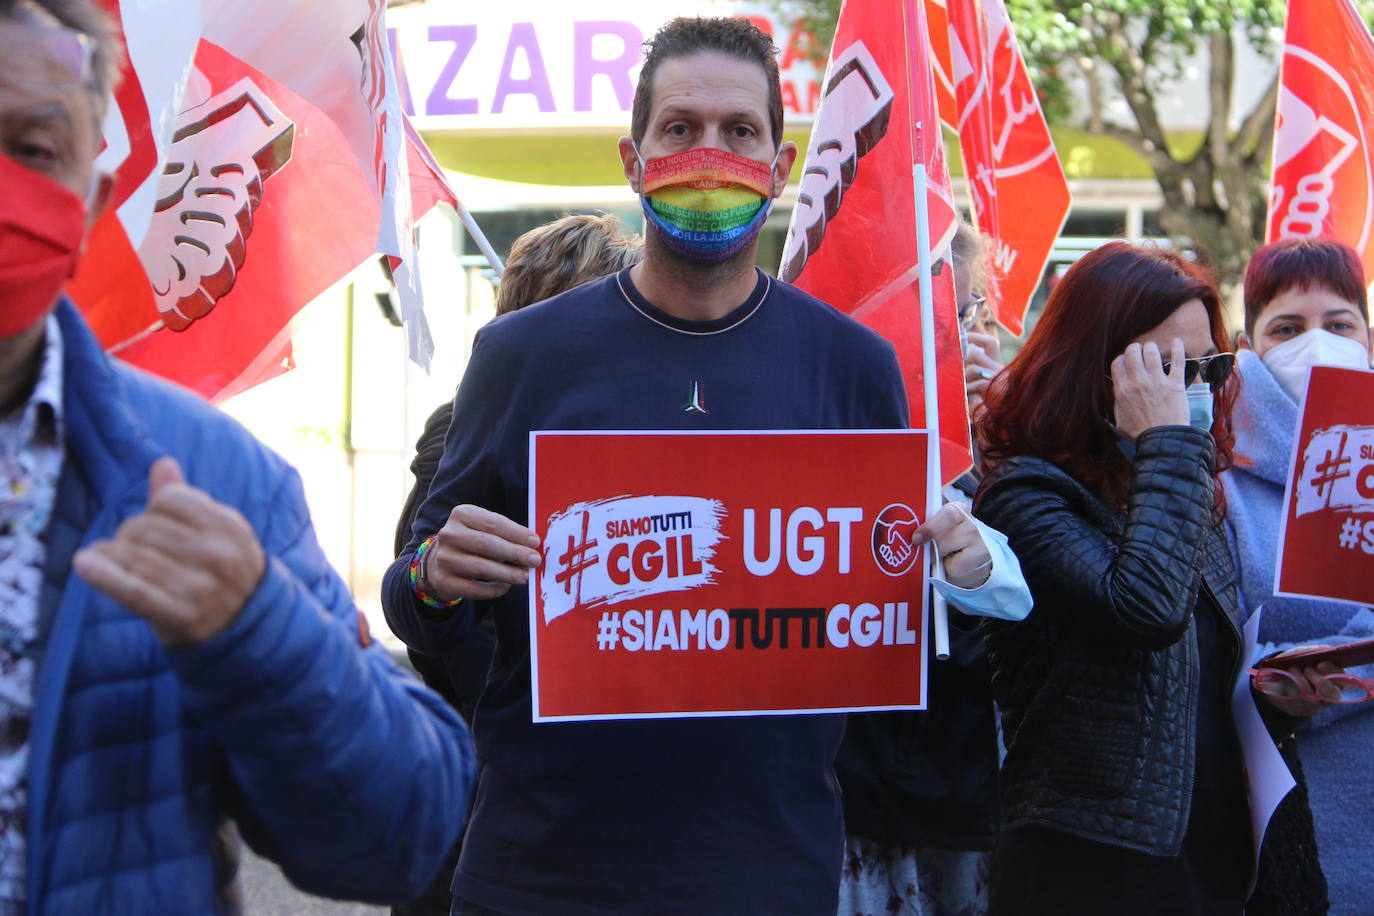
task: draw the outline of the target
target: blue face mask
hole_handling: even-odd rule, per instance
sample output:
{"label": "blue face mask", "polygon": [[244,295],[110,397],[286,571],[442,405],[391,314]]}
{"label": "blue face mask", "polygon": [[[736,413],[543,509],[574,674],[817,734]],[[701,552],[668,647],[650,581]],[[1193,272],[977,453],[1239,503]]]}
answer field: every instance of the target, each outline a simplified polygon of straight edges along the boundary
{"label": "blue face mask", "polygon": [[1189,424],[1195,428],[1210,432],[1213,422],[1214,396],[1209,385],[1205,382],[1192,385],[1187,388],[1187,396],[1189,407]]}

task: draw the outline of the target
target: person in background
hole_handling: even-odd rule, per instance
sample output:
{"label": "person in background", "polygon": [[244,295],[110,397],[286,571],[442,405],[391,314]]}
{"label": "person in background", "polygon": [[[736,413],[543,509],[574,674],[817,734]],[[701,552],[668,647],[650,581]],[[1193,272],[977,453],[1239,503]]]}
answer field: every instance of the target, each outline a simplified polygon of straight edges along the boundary
{"label": "person in background", "polygon": [[[1169,251],[1110,242],[1074,263],[1055,289],[1026,346],[989,390],[977,424],[987,471],[974,504],[976,515],[1008,534],[1036,601],[1033,613],[1021,623],[983,624],[1007,749],[1002,772],[1002,827],[993,854],[990,911],[994,914],[1241,913],[1249,896],[1254,858],[1244,767],[1232,713],[1233,687],[1241,673],[1241,617],[1231,556],[1221,526],[1225,505],[1217,472],[1231,466],[1230,408],[1236,394],[1219,295],[1201,269]],[[1257,695],[1276,738],[1322,704]]]}
{"label": "person in background", "polygon": [[[1374,637],[1374,610],[1345,603],[1278,597],[1272,595],[1284,497],[1298,415],[1310,366],[1325,365],[1368,370],[1372,343],[1364,273],[1357,252],[1336,240],[1291,240],[1265,245],[1252,256],[1244,281],[1244,328],[1237,365],[1244,383],[1234,414],[1235,465],[1222,475],[1228,508],[1227,531],[1237,567],[1243,609],[1250,614],[1263,607],[1260,628],[1261,652],[1270,654],[1310,644],[1335,644]],[[1374,884],[1369,880],[1374,856],[1374,793],[1366,788],[1374,772],[1369,750],[1374,746],[1374,704],[1336,704],[1298,731],[1297,750],[1306,779],[1323,869],[1329,886],[1332,913],[1353,916],[1374,913]]]}
{"label": "person in background", "polygon": [[[844,803],[847,843],[838,916],[888,912],[896,905],[909,916],[986,914],[991,849],[998,827],[997,796],[998,740],[985,651],[974,617],[960,612],[958,598],[953,598],[950,617],[950,658],[930,663],[928,710],[917,712],[851,714],[836,766]],[[975,291],[982,282],[981,243],[975,230],[961,218],[951,247],[956,299],[969,318],[989,310]],[[999,597],[998,617],[1021,620],[1030,610],[1030,595],[1012,554],[1005,556],[1008,586]],[[972,471],[945,488],[945,500],[968,508],[979,478]],[[971,404],[988,382],[980,372],[992,364],[969,347],[967,376]],[[1005,538],[990,530],[987,535],[1005,547]]]}
{"label": "person in background", "polygon": [[[642,257],[643,241],[638,235],[625,235],[614,215],[569,215],[521,234],[513,244],[496,292],[496,316],[499,317],[630,266]],[[428,687],[443,695],[470,723],[492,660],[496,639],[494,623],[486,614],[467,637],[449,652],[435,657],[408,648],[409,659]],[[453,411],[452,399],[436,409],[425,423],[410,470],[416,479],[399,516],[395,537],[395,553],[399,557],[410,539],[412,527],[440,462]],[[394,916],[448,916],[453,901],[449,886],[457,859],[457,847],[446,870],[442,870],[423,897],[392,909]]]}
{"label": "person in background", "polygon": [[102,119],[118,70],[119,46],[106,16],[92,0],[0,0],[0,371],[0,913],[232,913],[241,910],[236,877],[239,833],[301,888],[317,894],[384,903],[404,899],[426,886],[461,829],[472,787],[473,755],[465,727],[442,700],[400,671],[381,648],[360,649],[356,605],[317,545],[297,473],[238,424],[195,396],[105,355],[78,309],[59,292],[75,267],[89,222],[107,199],[114,180],[95,169]]}
{"label": "person in background", "polygon": [[[986,253],[977,229],[961,217],[958,221],[951,245],[955,294],[965,352],[965,372],[966,390],[971,417],[981,405],[983,392],[1004,366],[996,318],[985,297],[986,271]],[[966,494],[971,498],[973,490],[969,489]]]}

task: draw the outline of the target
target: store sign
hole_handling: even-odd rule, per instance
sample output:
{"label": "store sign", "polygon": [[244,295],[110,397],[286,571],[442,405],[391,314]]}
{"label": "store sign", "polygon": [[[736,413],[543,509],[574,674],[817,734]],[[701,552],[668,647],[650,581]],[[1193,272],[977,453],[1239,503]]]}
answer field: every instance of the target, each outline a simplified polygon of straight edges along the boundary
{"label": "store sign", "polygon": [[809,127],[819,101],[819,72],[805,57],[810,38],[797,24],[780,21],[769,9],[749,4],[648,2],[631,5],[604,2],[561,6],[552,15],[533,15],[527,5],[484,13],[471,4],[438,3],[394,9],[388,17],[403,106],[421,130],[568,128],[627,128],[645,40],[673,16],[742,15],[773,36],[781,52],[779,59],[785,120],[790,123]]}

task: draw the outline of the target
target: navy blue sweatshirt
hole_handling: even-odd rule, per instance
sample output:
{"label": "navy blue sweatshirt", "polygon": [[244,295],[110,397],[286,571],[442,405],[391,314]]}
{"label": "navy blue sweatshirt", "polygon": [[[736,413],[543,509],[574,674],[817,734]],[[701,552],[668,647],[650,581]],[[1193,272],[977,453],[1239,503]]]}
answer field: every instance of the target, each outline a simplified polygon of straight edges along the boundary
{"label": "navy blue sweatshirt", "polygon": [[[842,817],[832,766],[845,724],[842,715],[774,716],[533,724],[531,716],[527,588],[517,586],[489,606],[498,627],[498,647],[472,727],[483,770],[454,888],[458,897],[512,916],[568,914],[835,914],[842,853]],[[480,331],[458,395],[441,465],[413,529],[411,542],[386,575],[382,599],[391,628],[414,649],[438,654],[451,650],[471,627],[476,606],[437,621],[411,594],[407,573],[414,546],[440,528],[455,505],[473,503],[528,525],[528,441],[531,430],[651,430],[897,428],[907,425],[906,396],[890,344],[844,314],[761,272],[751,298],[721,320],[686,322],[655,308],[633,288],[628,269],[496,320]]]}

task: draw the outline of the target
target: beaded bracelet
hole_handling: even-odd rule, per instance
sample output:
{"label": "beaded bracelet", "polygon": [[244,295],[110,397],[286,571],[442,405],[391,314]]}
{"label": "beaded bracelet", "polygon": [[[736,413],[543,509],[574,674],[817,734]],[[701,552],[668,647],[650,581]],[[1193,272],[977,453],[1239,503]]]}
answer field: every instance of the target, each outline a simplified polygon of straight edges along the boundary
{"label": "beaded bracelet", "polygon": [[421,543],[416,550],[409,567],[409,580],[412,591],[417,598],[428,607],[439,609],[451,609],[458,606],[463,600],[461,596],[451,601],[441,601],[426,593],[420,584],[421,571],[425,563],[426,556],[434,544],[436,536],[430,536]]}

